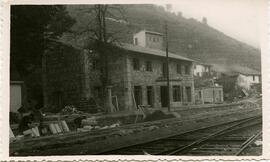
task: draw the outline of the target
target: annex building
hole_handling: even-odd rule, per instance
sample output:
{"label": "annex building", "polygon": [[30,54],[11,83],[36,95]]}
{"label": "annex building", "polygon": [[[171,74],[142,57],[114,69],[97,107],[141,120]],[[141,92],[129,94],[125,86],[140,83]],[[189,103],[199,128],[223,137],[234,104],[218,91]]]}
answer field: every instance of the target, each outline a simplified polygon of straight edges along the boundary
{"label": "annex building", "polygon": [[[133,38],[133,44],[122,43],[113,49],[109,58],[109,77],[111,85],[111,99],[116,111],[127,110],[132,110],[136,108],[136,105],[146,105],[153,108],[164,108],[168,106],[167,95],[166,76],[167,72],[166,65],[166,54],[163,50],[163,37],[161,33],[143,30],[135,34]],[[98,104],[102,104],[102,99],[101,75],[99,67],[99,59],[98,54],[93,50],[80,49],[65,45],[60,46],[46,53],[46,68],[44,69],[46,74],[45,78],[46,82],[44,86],[44,102],[46,107],[59,110],[67,105],[73,105],[83,110],[91,110],[95,111],[95,107],[92,102],[94,101]],[[184,105],[194,104],[195,100],[195,96],[193,75],[194,71],[193,64],[193,60],[174,53],[169,53],[170,99],[171,107],[180,107]]]}

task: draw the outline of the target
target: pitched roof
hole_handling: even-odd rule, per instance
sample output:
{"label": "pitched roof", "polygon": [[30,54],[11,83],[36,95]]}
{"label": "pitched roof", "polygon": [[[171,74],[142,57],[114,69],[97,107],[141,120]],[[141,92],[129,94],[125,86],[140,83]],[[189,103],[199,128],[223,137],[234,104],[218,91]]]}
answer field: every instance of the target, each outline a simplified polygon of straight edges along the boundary
{"label": "pitched roof", "polygon": [[197,59],[193,59],[195,63],[195,64],[200,65],[209,66],[213,66],[213,65],[206,63]]}
{"label": "pitched roof", "polygon": [[143,33],[146,34],[146,33],[158,35],[163,36],[163,34],[158,32],[146,30],[141,30],[136,33],[135,34],[135,35],[139,33]]}
{"label": "pitched roof", "polygon": [[[155,49],[139,46],[134,45],[126,43],[121,43],[121,45],[118,45],[119,47],[129,51],[141,53],[146,54],[158,56],[162,57],[166,57],[166,52],[161,50]],[[180,59],[178,60],[193,61],[191,62],[195,61],[191,59],[186,57],[169,52],[169,58]]]}
{"label": "pitched roof", "polygon": [[224,73],[227,75],[229,75],[234,76],[239,74],[250,75],[260,75],[262,74],[258,71],[247,67],[239,66],[231,66],[219,65],[215,65],[213,66],[215,71],[219,72]]}
{"label": "pitched roof", "polygon": [[258,75],[262,74],[258,71],[247,67],[237,67],[239,68],[235,69],[236,72],[247,75]]}
{"label": "pitched roof", "polygon": [[[130,51],[141,53],[152,55],[164,57],[166,57],[166,52],[161,50],[149,48],[135,45],[127,43],[122,43],[122,42],[120,43],[115,43],[114,45],[123,49]],[[63,44],[66,45],[71,46],[76,49],[82,49],[82,47],[80,47],[74,42],[65,40],[61,39],[63,40],[59,40],[58,42]],[[171,58],[183,60],[188,61],[193,61],[191,62],[195,61],[189,58],[185,57],[184,57],[180,55],[169,52],[169,57]]]}
{"label": "pitched roof", "polygon": [[157,35],[161,35],[162,36],[164,34],[157,32],[145,30],[145,33],[156,34]]}

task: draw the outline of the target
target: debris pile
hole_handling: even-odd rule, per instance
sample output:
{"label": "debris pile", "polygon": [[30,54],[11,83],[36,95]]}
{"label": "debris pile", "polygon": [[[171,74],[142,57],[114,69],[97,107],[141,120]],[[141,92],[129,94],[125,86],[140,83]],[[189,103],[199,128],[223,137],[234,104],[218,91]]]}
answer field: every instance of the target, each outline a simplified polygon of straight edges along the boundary
{"label": "debris pile", "polygon": [[65,120],[60,120],[62,121],[55,121],[51,122],[47,125],[43,125],[43,126],[32,123],[28,124],[29,126],[29,128],[21,132],[15,137],[15,136],[12,130],[10,128],[10,142],[18,141],[27,138],[34,138],[42,136],[50,135],[59,134],[70,132],[70,130]]}
{"label": "debris pile", "polygon": [[75,106],[71,105],[69,105],[65,106],[61,111],[61,114],[84,114],[84,112],[77,110]]}
{"label": "debris pile", "polygon": [[118,127],[122,124],[120,123],[122,122],[118,121],[117,122],[110,125],[99,125],[99,124],[96,119],[96,117],[92,116],[94,117],[89,117],[81,120],[81,127],[77,128],[77,131],[80,132],[84,132],[94,130],[99,130],[113,128]]}
{"label": "debris pile", "polygon": [[255,146],[261,146],[262,144],[262,140],[256,140],[254,143]]}

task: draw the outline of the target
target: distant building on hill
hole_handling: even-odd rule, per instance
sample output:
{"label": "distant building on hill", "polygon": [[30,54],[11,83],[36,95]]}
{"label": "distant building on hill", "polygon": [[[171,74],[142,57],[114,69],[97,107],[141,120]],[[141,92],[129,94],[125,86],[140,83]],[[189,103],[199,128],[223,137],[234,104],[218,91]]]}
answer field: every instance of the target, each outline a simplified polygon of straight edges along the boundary
{"label": "distant building on hill", "polygon": [[261,73],[258,71],[245,67],[231,67],[226,69],[222,67],[223,68],[218,68],[217,67],[215,72],[217,76],[218,83],[223,86],[224,90],[224,97],[229,100],[236,98],[247,96],[259,93],[261,93]]}
{"label": "distant building on hill", "polygon": [[209,76],[211,75],[211,69],[212,65],[207,64],[203,63],[201,63],[197,61],[196,63],[195,61],[194,70],[194,76],[198,77]]}
{"label": "distant building on hill", "polygon": [[202,18],[202,23],[206,25],[207,25],[207,18],[205,17]]}
{"label": "distant building on hill", "polygon": [[251,89],[253,85],[257,84],[261,84],[261,74],[259,71],[246,67],[232,67],[230,70],[219,72],[218,76],[220,77],[225,75],[236,78],[235,81],[236,81],[236,85],[235,86],[246,89],[246,90],[250,90]]}

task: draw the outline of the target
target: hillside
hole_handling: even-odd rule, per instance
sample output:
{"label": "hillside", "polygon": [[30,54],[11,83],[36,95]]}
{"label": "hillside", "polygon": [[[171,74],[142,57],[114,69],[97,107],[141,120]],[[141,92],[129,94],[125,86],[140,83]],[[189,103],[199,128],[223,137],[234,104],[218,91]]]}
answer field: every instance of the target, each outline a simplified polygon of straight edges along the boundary
{"label": "hillside", "polygon": [[[124,23],[112,21],[111,16],[108,20],[108,27],[111,30],[116,30],[121,31],[117,35],[121,41],[131,43],[132,41],[132,34],[142,29],[152,30],[163,33],[165,20],[168,20],[169,36],[169,50],[176,53],[198,60],[200,60],[206,63],[225,66],[230,66],[235,65],[260,70],[260,50],[246,44],[238,41],[209,26],[194,19],[186,19],[180,15],[182,14],[166,13],[163,7],[152,5],[124,5],[126,20],[127,18],[128,23]],[[69,13],[77,20],[77,24],[73,28],[74,30],[78,30],[86,26],[87,22],[90,20],[89,15],[79,10],[78,11],[78,6],[69,6],[68,9]]]}

